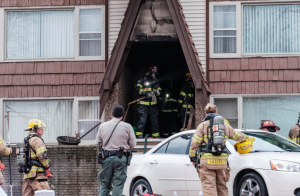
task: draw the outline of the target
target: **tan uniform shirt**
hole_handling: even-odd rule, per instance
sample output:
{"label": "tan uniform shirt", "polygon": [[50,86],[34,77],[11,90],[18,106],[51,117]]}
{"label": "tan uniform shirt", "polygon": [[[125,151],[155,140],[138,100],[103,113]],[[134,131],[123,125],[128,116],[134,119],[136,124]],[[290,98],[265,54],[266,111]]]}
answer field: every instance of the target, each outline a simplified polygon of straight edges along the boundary
{"label": "tan uniform shirt", "polygon": [[[210,121],[208,120],[204,122],[203,122],[198,126],[196,131],[192,139],[189,155],[191,157],[195,157],[198,149],[203,142],[208,143],[208,138],[210,138],[210,130],[207,131],[207,127],[210,125]],[[225,123],[224,122],[225,128],[225,143],[228,139],[232,139],[236,141],[240,141],[246,139],[248,136],[238,131],[236,131],[229,125]],[[208,136],[207,134],[208,132]]]}
{"label": "tan uniform shirt", "polygon": [[30,150],[29,156],[30,154],[31,159],[38,160],[43,166],[44,167],[33,166],[28,174],[24,174],[24,179],[37,177],[36,176],[37,172],[44,172],[44,168],[49,168],[50,166],[50,161],[47,157],[47,149],[42,139],[38,137],[31,137],[29,141],[30,144],[34,150],[35,151]]}
{"label": "tan uniform shirt", "polygon": [[300,135],[299,136],[300,127],[298,125],[294,125],[290,130],[289,132],[288,139],[289,139],[294,142],[298,144],[300,144],[300,137],[299,139]]}
{"label": "tan uniform shirt", "polygon": [[7,156],[10,154],[10,150],[6,147],[6,143],[5,142],[0,135],[0,154]]}
{"label": "tan uniform shirt", "polygon": [[120,120],[121,119],[115,118],[112,119],[100,125],[96,138],[96,144],[101,146],[103,149],[111,151],[119,150],[119,147],[124,147],[125,150],[132,149],[136,146],[136,138],[134,132],[134,131],[131,125],[125,122],[121,121],[117,126],[111,138],[107,144],[106,146],[102,146],[106,143],[110,136],[113,130],[116,125]]}

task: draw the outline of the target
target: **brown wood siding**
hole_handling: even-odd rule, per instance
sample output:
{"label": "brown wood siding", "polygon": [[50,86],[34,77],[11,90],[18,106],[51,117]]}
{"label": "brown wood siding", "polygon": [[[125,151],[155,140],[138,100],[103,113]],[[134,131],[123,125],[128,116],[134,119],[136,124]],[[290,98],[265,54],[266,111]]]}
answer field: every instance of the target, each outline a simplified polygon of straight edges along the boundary
{"label": "brown wood siding", "polygon": [[62,97],[85,96],[99,96],[99,86],[102,82],[105,70],[105,61],[82,61],[78,62],[31,62],[9,63],[0,63],[0,98],[15,98],[38,97]]}
{"label": "brown wood siding", "polygon": [[19,7],[38,6],[59,6],[78,5],[105,5],[105,1],[107,0],[0,0],[0,7]]}
{"label": "brown wood siding", "polygon": [[251,58],[229,59],[209,59],[209,68],[210,88],[213,94],[262,94],[285,93],[300,93],[300,57],[272,57],[268,58]]}

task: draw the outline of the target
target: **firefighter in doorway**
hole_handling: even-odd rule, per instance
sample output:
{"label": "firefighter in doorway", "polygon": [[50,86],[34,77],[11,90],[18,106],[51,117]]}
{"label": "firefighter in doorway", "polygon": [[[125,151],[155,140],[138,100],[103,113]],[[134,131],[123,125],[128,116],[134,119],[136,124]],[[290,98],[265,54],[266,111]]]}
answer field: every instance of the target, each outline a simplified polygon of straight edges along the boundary
{"label": "firefighter in doorway", "polygon": [[190,113],[190,109],[193,105],[194,108],[195,100],[195,91],[194,84],[192,78],[191,73],[186,73],[185,78],[186,76],[186,81],[180,93],[178,101],[178,111],[180,112],[180,116],[182,125],[182,127],[186,130],[189,119]]}
{"label": "firefighter in doorway", "polygon": [[[198,173],[201,181],[204,196],[228,196],[228,189],[225,182],[228,182],[230,177],[230,168],[228,162],[228,155],[225,149],[225,143],[228,139],[232,139],[236,141],[242,141],[236,143],[235,147],[240,154],[248,153],[252,150],[254,138],[249,138],[244,134],[240,132],[236,131],[229,125],[225,122],[223,117],[217,114],[217,106],[208,103],[204,110],[206,115],[201,124],[197,128],[196,132],[193,136],[189,153],[189,156],[193,164],[199,164],[198,160],[200,160],[200,167],[197,166]],[[207,148],[201,148],[205,142]],[[196,154],[198,150],[199,154]]]}
{"label": "firefighter in doorway", "polygon": [[172,78],[168,78],[167,81],[167,85],[163,92],[164,101],[161,108],[162,116],[163,121],[162,122],[163,134],[166,136],[170,136],[175,133],[179,132],[178,121],[179,120],[178,115],[178,111],[177,106],[178,102],[177,101],[179,90],[174,86],[174,82]]}
{"label": "firefighter in doorway", "polygon": [[137,85],[136,83],[135,89],[141,98],[142,97],[146,97],[146,98],[138,102],[139,107],[138,105],[139,120],[137,124],[137,129],[136,134],[137,138],[143,138],[143,135],[145,127],[148,117],[149,116],[151,124],[151,130],[153,139],[154,138],[159,138],[159,127],[158,116],[159,112],[157,106],[157,99],[156,99],[161,93],[161,89],[157,80],[157,66],[153,66],[148,68],[146,72],[146,76],[138,80]]}

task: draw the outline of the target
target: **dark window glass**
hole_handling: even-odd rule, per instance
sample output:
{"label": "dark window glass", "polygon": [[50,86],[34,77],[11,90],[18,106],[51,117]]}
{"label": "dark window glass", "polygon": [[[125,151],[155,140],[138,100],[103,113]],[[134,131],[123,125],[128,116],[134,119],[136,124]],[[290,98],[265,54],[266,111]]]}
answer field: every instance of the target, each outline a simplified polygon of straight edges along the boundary
{"label": "dark window glass", "polygon": [[166,149],[169,143],[167,143],[165,144],[157,150],[156,151],[155,153],[165,153],[166,151]]}
{"label": "dark window glass", "polygon": [[170,141],[166,152],[168,154],[187,154],[187,149],[191,136],[192,135],[184,135],[179,137],[178,137]]}

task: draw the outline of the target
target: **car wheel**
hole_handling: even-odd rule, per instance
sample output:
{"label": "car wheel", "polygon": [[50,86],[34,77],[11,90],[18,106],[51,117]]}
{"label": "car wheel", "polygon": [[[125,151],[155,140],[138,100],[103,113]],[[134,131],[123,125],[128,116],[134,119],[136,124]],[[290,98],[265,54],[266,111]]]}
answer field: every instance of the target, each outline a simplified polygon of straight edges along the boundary
{"label": "car wheel", "polygon": [[240,196],[268,196],[268,194],[266,186],[264,181],[258,174],[254,173],[250,173],[246,174],[239,180],[237,188],[237,195]]}
{"label": "car wheel", "polygon": [[148,193],[152,193],[152,189],[148,181],[144,179],[140,179],[136,181],[132,187],[130,196],[138,196],[142,194]]}

